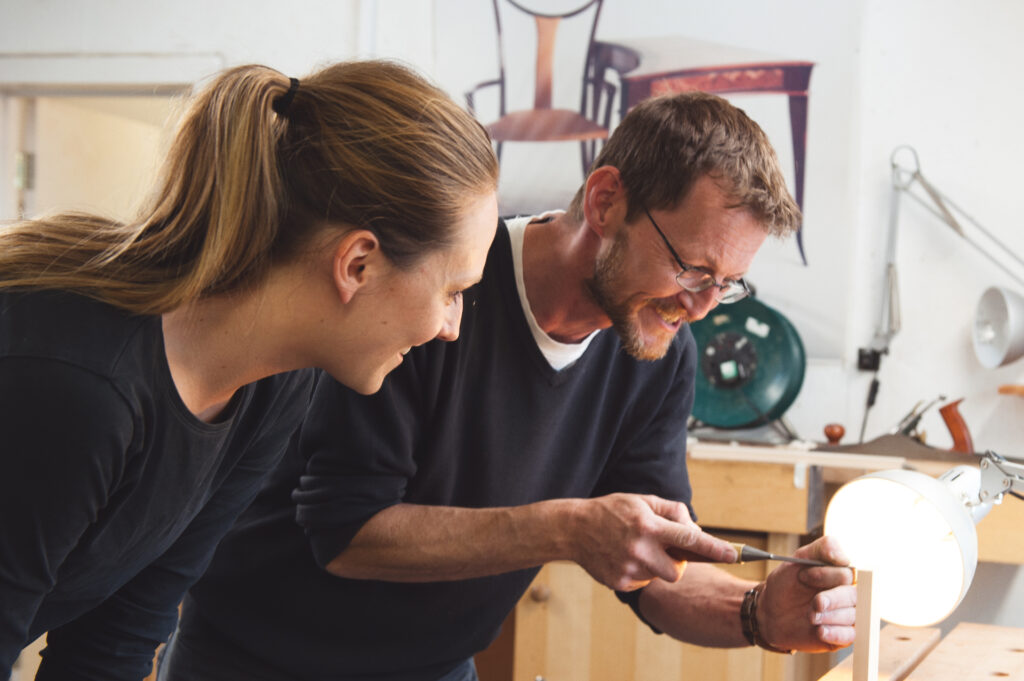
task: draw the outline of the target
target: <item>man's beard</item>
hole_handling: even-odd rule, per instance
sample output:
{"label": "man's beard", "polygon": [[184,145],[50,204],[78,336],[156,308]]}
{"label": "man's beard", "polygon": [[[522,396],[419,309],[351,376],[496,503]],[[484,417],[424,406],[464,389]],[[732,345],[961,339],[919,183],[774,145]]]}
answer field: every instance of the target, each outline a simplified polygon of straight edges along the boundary
{"label": "man's beard", "polygon": [[675,335],[666,335],[663,342],[645,342],[640,327],[638,313],[643,307],[650,307],[670,317],[682,315],[685,321],[685,312],[678,304],[659,299],[649,299],[640,303],[628,298],[618,298],[616,294],[622,288],[625,272],[624,264],[628,238],[624,230],[620,230],[607,254],[596,261],[593,277],[585,281],[588,290],[594,300],[609,318],[620,339],[624,350],[633,357],[640,360],[655,360],[663,358]]}

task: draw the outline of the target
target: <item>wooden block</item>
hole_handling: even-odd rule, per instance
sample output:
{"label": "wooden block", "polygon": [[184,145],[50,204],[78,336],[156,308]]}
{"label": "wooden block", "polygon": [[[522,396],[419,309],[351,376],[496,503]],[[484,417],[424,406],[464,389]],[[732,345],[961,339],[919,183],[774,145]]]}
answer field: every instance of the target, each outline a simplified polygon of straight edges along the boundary
{"label": "wooden block", "polygon": [[1020,528],[1024,526],[1024,502],[1007,495],[1001,504],[994,506],[987,516],[978,523],[979,561],[985,561],[1015,564],[1024,564],[1024,542],[1020,541]]}
{"label": "wooden block", "polygon": [[910,675],[907,681],[961,681],[969,679],[1003,679],[1007,681],[1024,681],[1024,629],[981,624],[961,623],[949,633]]}
{"label": "wooden block", "polygon": [[820,526],[823,518],[823,487],[820,468],[801,464],[767,464],[738,461],[719,461],[692,457],[688,459],[689,476],[694,493],[693,502],[700,524],[704,527],[766,532],[804,534]]}
{"label": "wooden block", "polygon": [[844,468],[858,471],[900,468],[907,462],[904,456],[891,456],[873,453],[843,452],[816,450],[783,446],[759,446],[692,441],[688,445],[688,452],[692,457],[722,461],[739,461],[749,463],[776,463],[792,465],[801,464],[826,468]]}
{"label": "wooden block", "polygon": [[[939,642],[941,631],[937,628],[912,628],[888,625],[879,632],[879,657],[878,668],[879,678],[888,681],[903,681],[918,666],[921,661]],[[853,656],[848,656],[842,662],[825,675],[819,681],[850,681],[853,677]]]}
{"label": "wooden block", "polygon": [[[612,591],[592,579],[586,571],[578,567],[578,578],[589,586],[593,598],[590,647],[590,681],[617,681],[634,677],[638,663],[642,666],[640,652],[634,643],[639,629],[639,622],[630,609],[618,600]],[[552,675],[544,679],[554,679],[559,678]]]}
{"label": "wooden block", "polygon": [[[516,619],[514,641],[515,659],[513,673],[513,681],[532,681],[546,670],[546,662],[548,655],[548,613],[550,596],[550,565],[546,565],[538,574],[527,593],[520,601],[516,609]],[[537,599],[530,595],[537,594]]]}
{"label": "wooden block", "polygon": [[512,677],[514,681],[533,681],[538,677],[565,679],[567,681],[589,681],[588,655],[591,627],[591,609],[590,588],[592,580],[579,578],[577,572],[583,571],[574,564],[560,561],[545,565],[517,606],[514,639],[515,654]]}
{"label": "wooden block", "polygon": [[[671,675],[663,676],[648,673],[643,676],[637,675],[635,681],[764,681],[774,679],[763,669],[761,651],[752,647],[728,649],[703,647],[675,642],[681,653],[680,662]],[[616,681],[634,681],[627,677]]]}
{"label": "wooden block", "polygon": [[856,631],[853,654],[853,681],[879,681],[879,628],[880,622],[876,600],[873,573],[866,570],[859,570],[857,574],[857,602],[855,626]]}
{"label": "wooden block", "polygon": [[578,564],[560,561],[546,564],[544,569],[548,570],[551,596],[548,602],[548,620],[546,630],[546,645],[545,668],[547,672],[527,674],[525,678],[532,681],[539,676],[551,679],[564,679],[568,681],[591,681],[590,659],[592,627],[592,589],[594,582]]}

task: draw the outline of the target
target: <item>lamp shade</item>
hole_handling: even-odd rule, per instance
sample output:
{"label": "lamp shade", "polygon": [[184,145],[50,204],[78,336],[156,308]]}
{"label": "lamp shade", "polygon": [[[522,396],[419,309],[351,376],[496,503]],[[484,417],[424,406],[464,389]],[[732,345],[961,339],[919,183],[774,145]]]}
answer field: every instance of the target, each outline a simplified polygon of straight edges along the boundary
{"label": "lamp shade", "polygon": [[987,368],[994,368],[1011,362],[1024,355],[1024,298],[1009,289],[994,286],[987,289],[978,301],[972,332],[972,339],[975,353],[980,363]]}
{"label": "lamp shade", "polygon": [[923,474],[905,470],[885,470],[859,477],[840,488],[829,503],[825,519],[825,534],[836,537],[853,566],[874,571],[876,602],[881,619],[904,626],[922,626],[938,622],[950,614],[962,600],[973,578],[977,562],[977,536],[973,521],[962,501],[947,484]]}

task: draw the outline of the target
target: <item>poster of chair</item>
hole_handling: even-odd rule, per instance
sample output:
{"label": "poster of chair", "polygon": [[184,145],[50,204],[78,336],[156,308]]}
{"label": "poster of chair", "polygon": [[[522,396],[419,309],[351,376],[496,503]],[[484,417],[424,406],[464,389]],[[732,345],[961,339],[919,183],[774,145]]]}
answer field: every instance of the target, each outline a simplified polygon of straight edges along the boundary
{"label": "poster of chair", "polygon": [[[816,254],[818,265],[835,272],[834,253],[822,253],[826,241],[834,243],[816,206],[836,200],[821,196],[812,198],[814,160],[828,157],[839,137],[816,143],[812,133],[821,111],[815,92],[821,83],[822,55],[801,47],[785,33],[752,30],[756,20],[738,22],[726,9],[696,1],[668,3],[652,0],[484,0],[471,4],[446,0],[436,5],[435,21],[437,70],[452,96],[461,96],[492,135],[502,164],[499,209],[503,215],[531,214],[567,205],[581,183],[591,162],[626,111],[648,97],[694,90],[719,94],[746,111],[765,131],[774,146],[790,190],[805,214],[800,236],[780,248],[770,244],[756,266],[772,266],[772,279],[762,291],[770,298],[777,294],[784,305],[793,290],[807,291]],[[820,318],[830,289],[827,282],[812,291],[823,304],[793,297],[798,327],[804,311],[813,316],[806,339],[813,355],[837,357],[842,342],[834,333],[836,320]],[[828,123],[846,126],[845,113]],[[843,32],[841,17],[836,17],[835,31]],[[842,87],[833,81],[827,88]],[[835,99],[825,109],[836,107]]]}

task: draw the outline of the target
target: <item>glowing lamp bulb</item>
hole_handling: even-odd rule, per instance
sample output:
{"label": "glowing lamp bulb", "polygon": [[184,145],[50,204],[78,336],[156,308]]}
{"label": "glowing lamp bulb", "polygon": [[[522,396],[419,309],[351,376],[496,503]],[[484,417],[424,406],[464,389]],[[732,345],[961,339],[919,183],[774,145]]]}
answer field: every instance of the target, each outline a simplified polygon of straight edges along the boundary
{"label": "glowing lamp bulb", "polygon": [[973,578],[977,561],[977,536],[973,521],[962,500],[945,483],[920,473],[903,470],[890,470],[868,474],[845,484],[833,497],[826,512],[824,532],[838,540],[853,566],[874,571],[876,602],[882,620],[906,626],[924,626],[941,620],[950,614],[962,600]]}

